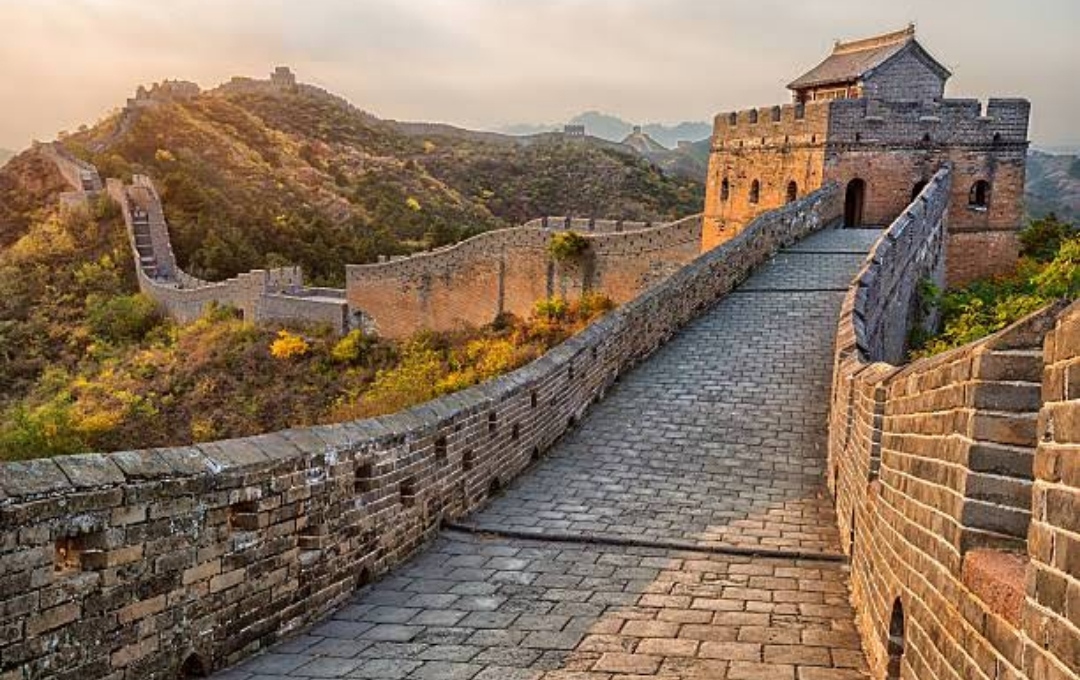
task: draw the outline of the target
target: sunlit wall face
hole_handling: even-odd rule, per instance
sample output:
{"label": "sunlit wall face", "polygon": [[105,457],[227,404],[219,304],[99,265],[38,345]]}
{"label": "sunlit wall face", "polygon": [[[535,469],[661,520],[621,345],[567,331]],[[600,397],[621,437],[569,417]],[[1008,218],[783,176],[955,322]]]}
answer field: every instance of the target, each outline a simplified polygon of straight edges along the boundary
{"label": "sunlit wall face", "polygon": [[1080,99],[1080,4],[1074,0],[809,0],[797,4],[783,0],[431,0],[169,0],[0,0],[0,147],[20,148],[29,142],[95,120],[123,102],[136,85],[169,77],[195,80],[208,87],[237,74],[263,77],[276,64],[290,64],[303,80],[321,84],[379,115],[403,119],[440,120],[478,128],[525,122],[558,123],[585,109],[609,110],[634,121],[708,120],[715,111],[786,101],[783,84],[826,54],[833,40],[900,28],[915,19],[923,43],[956,72],[949,93],[962,96],[1015,95],[1031,98],[1035,106],[1033,137],[1039,144],[1080,144],[1080,128],[1073,123]]}

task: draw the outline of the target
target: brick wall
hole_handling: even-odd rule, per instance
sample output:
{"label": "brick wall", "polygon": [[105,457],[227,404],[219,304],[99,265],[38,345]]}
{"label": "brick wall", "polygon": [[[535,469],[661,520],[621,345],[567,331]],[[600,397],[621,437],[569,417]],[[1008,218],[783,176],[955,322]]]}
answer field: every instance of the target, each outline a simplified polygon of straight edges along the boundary
{"label": "brick wall", "polygon": [[[823,186],[824,145],[826,138],[829,111],[827,103],[809,103],[803,106],[789,105],[720,114],[715,118],[708,174],[701,248],[704,252],[733,237],[758,215],[787,203],[789,183],[795,182],[798,197]],[[751,190],[755,180],[758,184],[757,202],[752,201]]]}
{"label": "brick wall", "polygon": [[630,231],[616,231],[614,221],[600,221],[600,230],[587,231],[588,221],[571,221],[571,226],[586,227],[582,233],[591,244],[581,259],[561,263],[551,260],[547,247],[554,231],[565,227],[565,218],[553,230],[551,218],[546,229],[541,224],[483,233],[458,244],[432,252],[378,264],[348,266],[346,290],[350,307],[371,317],[380,335],[403,338],[421,329],[450,330],[469,324],[476,326],[487,324],[503,311],[527,318],[537,301],[556,295],[568,298],[579,297],[585,291],[603,292],[619,303],[625,303],[695,258],[699,252],[701,216],[693,216],[670,224]]}
{"label": "brick wall", "polygon": [[[1058,466],[1076,446],[1068,433],[1058,438],[1056,422],[1068,423],[1077,403],[1069,403],[1064,380],[1076,362],[1076,327],[1080,305],[1063,314],[1061,305],[1049,307],[982,341],[900,368],[886,362],[906,332],[905,324],[881,322],[881,316],[911,322],[909,287],[894,288],[895,282],[932,275],[936,259],[918,254],[939,251],[938,210],[908,211],[887,233],[852,286],[839,323],[829,435],[829,484],[835,496],[844,549],[852,559],[852,596],[873,677],[996,679],[1001,678],[1060,679],[1078,677],[1080,642],[1069,587],[1075,588],[1075,566],[1068,562],[1068,541],[1075,537],[1075,480],[1065,481]],[[950,189],[940,174],[916,203],[945,206]],[[1044,429],[1040,443],[1036,423]]]}
{"label": "brick wall", "polygon": [[477,507],[547,449],[623,373],[784,246],[836,220],[841,204],[832,187],[758,220],[739,237],[705,255],[529,365],[506,376],[392,416],[181,448],[45,459],[0,464],[0,520],[4,525],[0,564],[0,678],[173,678],[180,667],[210,669],[232,663],[327,613],[359,585],[404,560],[434,534],[443,518],[457,518]]}
{"label": "brick wall", "polygon": [[1025,660],[1025,673],[1032,678],[1067,678],[1059,669],[1063,667],[1072,669],[1074,678],[1080,671],[1080,303],[1075,303],[1059,317],[1055,327],[1045,339],[1042,391],[1043,406],[1039,418],[1031,524],[1028,540],[1031,563],[1028,571],[1025,606],[1023,616],[1028,656]]}

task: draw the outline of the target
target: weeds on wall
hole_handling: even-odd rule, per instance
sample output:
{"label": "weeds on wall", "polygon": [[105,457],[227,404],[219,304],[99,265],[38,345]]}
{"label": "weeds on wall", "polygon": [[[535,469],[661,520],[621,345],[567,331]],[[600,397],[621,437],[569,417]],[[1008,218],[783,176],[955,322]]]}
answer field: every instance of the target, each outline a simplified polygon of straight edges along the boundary
{"label": "weeds on wall", "polygon": [[562,263],[578,260],[586,254],[590,246],[589,240],[582,235],[572,231],[565,231],[553,234],[548,243],[548,252],[551,258]]}

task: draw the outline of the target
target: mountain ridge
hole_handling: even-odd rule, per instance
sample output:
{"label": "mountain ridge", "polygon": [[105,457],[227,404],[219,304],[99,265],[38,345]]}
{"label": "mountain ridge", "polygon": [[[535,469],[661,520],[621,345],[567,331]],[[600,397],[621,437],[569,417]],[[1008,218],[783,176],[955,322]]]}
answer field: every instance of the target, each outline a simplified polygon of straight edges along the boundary
{"label": "mountain ridge", "polygon": [[[620,142],[632,133],[635,127],[640,127],[642,132],[669,149],[677,148],[679,142],[699,142],[711,136],[712,125],[703,121],[686,121],[674,124],[651,123],[636,125],[616,115],[599,112],[594,110],[575,115],[564,124],[571,125],[585,125],[587,134],[614,142]],[[512,124],[496,128],[496,132],[517,136],[525,136],[562,130],[562,124]]]}

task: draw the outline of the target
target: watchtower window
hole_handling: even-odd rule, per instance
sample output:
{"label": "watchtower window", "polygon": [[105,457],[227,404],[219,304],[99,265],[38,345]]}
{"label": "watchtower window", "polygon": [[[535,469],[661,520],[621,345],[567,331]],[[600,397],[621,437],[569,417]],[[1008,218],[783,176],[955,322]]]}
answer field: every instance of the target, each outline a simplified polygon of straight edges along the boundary
{"label": "watchtower window", "polygon": [[988,206],[990,186],[988,182],[984,180],[978,180],[972,187],[969,193],[969,208],[976,210],[986,210]]}
{"label": "watchtower window", "polygon": [[731,112],[728,117],[729,125],[733,127],[737,126],[738,118],[738,114],[735,112]]}
{"label": "watchtower window", "polygon": [[760,183],[758,180],[754,180],[751,185],[749,196],[749,202],[752,204],[758,204],[760,197]]}
{"label": "watchtower window", "polygon": [[772,122],[781,122],[782,109],[778,106],[774,106],[772,109]]}
{"label": "watchtower window", "polygon": [[749,122],[752,124],[756,124],[758,121],[758,111],[756,109],[749,111]]}
{"label": "watchtower window", "polygon": [[787,184],[786,199],[786,203],[791,203],[797,200],[798,194],[798,187],[796,181],[792,181]]}
{"label": "watchtower window", "polygon": [[728,178],[724,178],[721,184],[720,193],[720,201],[726,201],[729,199],[730,189],[730,184]]}

